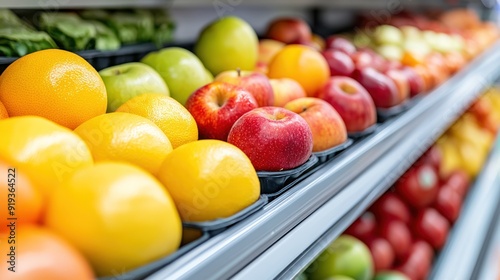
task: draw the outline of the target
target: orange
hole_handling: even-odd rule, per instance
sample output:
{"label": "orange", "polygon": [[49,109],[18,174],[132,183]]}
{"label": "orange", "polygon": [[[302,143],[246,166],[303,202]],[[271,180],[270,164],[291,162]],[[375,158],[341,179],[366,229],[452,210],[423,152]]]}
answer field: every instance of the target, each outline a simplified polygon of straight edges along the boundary
{"label": "orange", "polygon": [[4,105],[2,105],[4,104],[0,102],[0,119],[4,119],[9,117],[8,113]]}
{"label": "orange", "polygon": [[32,53],[20,58],[7,67],[3,73],[0,85],[0,100],[5,106],[10,116],[36,115],[44,117],[68,128],[73,129],[88,119],[106,112],[107,103],[106,88],[97,71],[86,61],[81,57],[71,52],[55,49],[49,49]]}
{"label": "orange", "polygon": [[163,160],[172,150],[172,146],[169,140],[159,127],[149,120],[143,117],[132,114],[120,112],[115,112],[99,116],[87,121],[74,130],[87,144],[96,162],[112,160],[130,162],[143,168],[155,175]]}
{"label": "orange", "polygon": [[[0,201],[3,201],[2,206],[0,209],[0,220],[3,224],[9,218],[16,218],[16,225],[20,224],[37,223],[40,219],[42,208],[42,196],[39,189],[36,188],[26,176],[21,169],[16,168],[12,165],[2,161],[0,161]],[[0,232],[6,229],[4,226],[0,227]],[[11,202],[11,206],[7,204]]]}
{"label": "orange", "polygon": [[404,65],[412,67],[423,64],[424,62],[424,58],[415,53],[409,52],[410,51],[405,51],[401,60],[401,63]]}
{"label": "orange", "polygon": [[184,106],[174,99],[163,94],[149,93],[151,94],[142,94],[131,99],[118,108],[115,112],[126,112],[142,116],[150,120],[158,126],[166,135],[170,141],[174,149],[184,144],[198,140],[198,130],[196,122],[194,118]]}
{"label": "orange", "polygon": [[290,78],[299,82],[306,92],[308,96],[313,97],[321,86],[322,87],[330,77],[330,72],[328,64],[323,56],[317,51],[310,47],[301,45],[288,45],[281,50],[272,60],[268,67],[268,74],[269,78]]}
{"label": "orange", "polygon": [[[66,279],[90,280],[95,279],[93,272],[89,264],[82,255],[73,246],[51,231],[43,227],[26,226],[28,227],[16,228],[15,238],[8,239],[10,234],[9,232],[3,232],[0,236],[0,252],[3,260],[0,264],[0,279],[19,280],[68,280]],[[15,246],[15,263],[9,263],[11,250],[10,246]],[[15,272],[8,270],[11,265],[15,265]],[[12,244],[8,244],[7,240],[11,241],[16,240]]]}
{"label": "orange", "polygon": [[186,144],[176,149],[166,157],[158,173],[158,177],[172,196],[183,221],[206,221],[228,217],[240,211],[250,205],[258,199],[260,192],[260,184],[255,170],[247,156],[239,149],[231,144],[217,140],[201,140]]}
{"label": "orange", "polygon": [[165,256],[175,251],[180,245],[182,234],[182,227],[180,218],[171,197],[158,180],[148,173],[137,167],[126,163],[106,162],[108,163],[97,163],[93,166],[79,170],[56,191],[50,201],[45,220],[47,225],[69,241],[83,253],[90,262],[98,276],[116,276]]}
{"label": "orange", "polygon": [[22,116],[0,120],[0,159],[5,160],[28,176],[40,191],[45,198],[65,179],[79,168],[89,166],[93,164],[92,156],[84,141],[80,138],[72,131],[53,122],[38,116]]}

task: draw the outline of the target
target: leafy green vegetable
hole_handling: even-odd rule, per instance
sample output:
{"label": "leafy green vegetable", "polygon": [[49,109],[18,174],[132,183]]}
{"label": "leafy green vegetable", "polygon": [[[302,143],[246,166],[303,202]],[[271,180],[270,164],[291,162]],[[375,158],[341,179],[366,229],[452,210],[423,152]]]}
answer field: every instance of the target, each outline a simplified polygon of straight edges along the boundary
{"label": "leafy green vegetable", "polygon": [[69,13],[42,13],[40,16],[40,28],[45,31],[66,50],[77,51],[84,50],[94,43],[96,35],[96,28],[91,24],[80,19],[77,14]]}
{"label": "leafy green vegetable", "polygon": [[36,51],[51,48],[57,48],[57,46],[50,36],[44,32],[34,30],[30,25],[20,19],[12,11],[5,9],[0,9],[0,56],[21,56]]}
{"label": "leafy green vegetable", "polygon": [[57,46],[50,36],[44,32],[34,31],[27,29],[24,27],[7,27],[5,28],[0,28],[0,55],[5,56],[22,56],[26,54],[40,50],[51,48],[57,48]]}
{"label": "leafy green vegetable", "polygon": [[154,33],[154,22],[153,17],[151,13],[145,11],[140,13],[136,13],[123,11],[119,11],[110,15],[106,21],[107,25],[111,27],[115,32],[118,36],[122,43],[126,44],[128,43],[147,42],[152,40]]}

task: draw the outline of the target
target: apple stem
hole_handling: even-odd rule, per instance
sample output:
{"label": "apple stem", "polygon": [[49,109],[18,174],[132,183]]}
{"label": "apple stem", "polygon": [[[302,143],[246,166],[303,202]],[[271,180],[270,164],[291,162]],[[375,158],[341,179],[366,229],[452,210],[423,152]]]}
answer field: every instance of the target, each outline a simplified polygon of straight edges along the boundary
{"label": "apple stem", "polygon": [[308,109],[306,107],[303,107],[302,112],[304,112]]}
{"label": "apple stem", "polygon": [[239,68],[236,69],[238,77],[241,77],[241,69]]}

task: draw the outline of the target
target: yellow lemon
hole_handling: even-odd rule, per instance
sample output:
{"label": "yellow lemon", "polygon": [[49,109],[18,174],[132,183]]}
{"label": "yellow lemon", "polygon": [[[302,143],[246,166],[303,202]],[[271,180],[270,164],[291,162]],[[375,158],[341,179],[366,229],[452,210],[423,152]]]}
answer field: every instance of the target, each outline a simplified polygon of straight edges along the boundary
{"label": "yellow lemon", "polygon": [[202,140],[186,144],[176,149],[166,157],[157,175],[172,196],[183,221],[205,221],[228,217],[240,211],[250,205],[258,199],[260,192],[260,184],[255,170],[247,156],[237,147],[225,142],[217,140]]}
{"label": "yellow lemon", "polygon": [[182,235],[182,225],[174,203],[168,193],[158,180],[148,173],[137,167],[126,163],[109,162],[105,163],[97,163],[93,166],[79,170],[70,178],[54,193],[48,207],[45,219],[46,225],[55,230],[82,252],[90,262],[98,276],[108,276],[117,275],[159,259],[176,251],[180,244]]}
{"label": "yellow lemon", "polygon": [[96,162],[111,160],[130,162],[143,168],[153,174],[155,174],[166,156],[173,150],[169,140],[159,127],[149,120],[143,117],[132,114],[120,112],[116,112],[98,116],[85,122],[74,130],[87,144]]}
{"label": "yellow lemon", "polygon": [[176,100],[163,94],[149,93],[151,94],[142,94],[131,99],[125,103],[116,110],[118,112],[126,112],[142,116],[154,122],[166,135],[170,141],[174,149],[184,144],[198,140],[198,130],[196,122],[187,109]]}
{"label": "yellow lemon", "polygon": [[39,188],[43,196],[47,197],[63,180],[67,178],[80,168],[89,166],[93,164],[92,156],[84,141],[71,130],[39,116],[22,116],[0,120],[0,158],[8,162],[31,179],[34,185]]}

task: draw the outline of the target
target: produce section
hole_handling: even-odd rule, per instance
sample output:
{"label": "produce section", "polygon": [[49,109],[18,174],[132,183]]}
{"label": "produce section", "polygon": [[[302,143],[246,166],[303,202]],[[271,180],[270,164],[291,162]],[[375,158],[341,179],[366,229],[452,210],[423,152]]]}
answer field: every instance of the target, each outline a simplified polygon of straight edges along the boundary
{"label": "produce section", "polygon": [[[482,23],[474,13],[462,9],[439,13],[402,13],[363,31],[374,15],[357,17],[355,32],[313,34],[318,28],[297,17],[275,17],[258,35],[251,22],[232,15],[208,22],[193,44],[145,50],[124,61],[98,65],[86,56],[55,49],[37,51],[7,63],[0,85],[0,99],[5,119],[0,121],[0,133],[5,136],[0,152],[6,175],[13,168],[25,179],[7,187],[36,194],[26,219],[13,231],[25,242],[51,232],[65,248],[69,265],[86,276],[126,279],[232,278],[239,279],[290,279],[299,276],[346,228],[349,234],[369,207],[381,225],[376,239],[358,236],[374,252],[397,248],[391,261],[374,258],[377,271],[396,269],[418,280],[446,272],[447,255],[461,227],[467,227],[470,205],[474,205],[475,186],[466,197],[464,188],[441,186],[442,182],[478,177],[473,185],[491,185],[491,163],[481,167],[490,152],[499,124],[498,98],[493,90],[476,101],[500,76],[498,30],[494,25]],[[440,250],[432,272],[414,275],[409,263]],[[382,219],[377,205],[386,199],[413,210],[390,213],[391,219]],[[459,217],[448,238],[427,232],[426,225],[438,219],[445,229]],[[413,230],[404,247],[395,245],[402,240],[391,235],[395,228],[403,228],[410,222]],[[59,83],[46,83],[47,77],[54,77],[64,59],[68,71]],[[481,234],[473,244],[482,252],[489,235]],[[480,232],[490,232],[487,214],[478,225]],[[482,209],[493,214],[492,204],[499,195],[493,195]],[[437,150],[443,156],[438,171],[432,163]],[[418,191],[419,177],[425,177],[426,193]],[[147,232],[142,241],[132,239],[139,230]],[[60,136],[41,145],[36,144],[56,133]],[[402,276],[382,272],[375,279]],[[384,194],[396,182],[396,192],[393,196]],[[416,161],[437,140],[437,144],[424,155],[425,160]],[[101,51],[95,57],[104,59],[110,51]],[[468,268],[480,265],[470,257]],[[372,274],[362,274],[360,279],[370,279]],[[465,196],[462,216],[458,211]],[[20,76],[32,83],[20,82]],[[79,66],[82,72],[71,72]]]}
{"label": "produce section", "polygon": [[[410,279],[427,279],[432,271],[439,274],[435,279],[454,279],[460,276],[469,279],[476,279],[471,272],[464,269],[473,267],[464,262],[460,272],[452,268],[458,262],[445,259],[464,255],[464,253],[451,253],[454,249],[440,253],[452,232],[457,235],[473,230],[463,228],[459,230],[454,228],[455,222],[459,225],[468,214],[468,208],[461,215],[462,203],[465,197],[472,199],[467,193],[471,186],[470,179],[475,177],[486,161],[485,157],[474,160],[462,154],[457,157],[451,155],[449,145],[457,145],[456,151],[464,151],[466,147],[473,146],[489,151],[495,142],[493,138],[497,131],[489,132],[480,119],[489,110],[488,116],[496,115],[500,108],[490,107],[481,112],[477,109],[490,98],[499,99],[498,90],[491,90],[482,97],[419,159],[398,180],[390,189],[371,205],[367,212],[361,215],[344,233],[355,239],[351,243],[365,243],[365,251],[362,256],[357,255],[356,259],[369,259],[365,261],[359,261],[359,266],[354,270],[346,270],[345,261],[352,255],[351,251],[343,251],[343,246],[333,243],[305,271],[306,279],[320,279],[340,275],[361,279],[368,279],[375,275],[400,272]],[[488,188],[493,187],[498,180],[485,180],[483,175],[476,181],[475,192],[481,192]],[[465,125],[480,129],[483,137],[468,138],[467,129],[456,129]],[[440,262],[436,266],[448,264],[449,268],[432,269],[435,253]],[[493,155],[491,162],[487,163],[486,168],[497,163]],[[495,195],[490,201],[494,204],[493,211],[498,201]],[[479,252],[469,251],[468,255],[479,256]],[[494,127],[499,128],[498,119]],[[465,248],[457,245],[451,248]],[[471,168],[470,163],[478,166]],[[496,219],[490,216],[490,221]]]}

